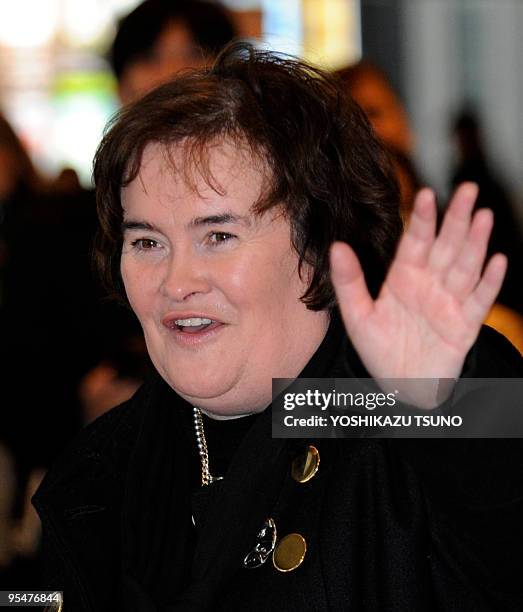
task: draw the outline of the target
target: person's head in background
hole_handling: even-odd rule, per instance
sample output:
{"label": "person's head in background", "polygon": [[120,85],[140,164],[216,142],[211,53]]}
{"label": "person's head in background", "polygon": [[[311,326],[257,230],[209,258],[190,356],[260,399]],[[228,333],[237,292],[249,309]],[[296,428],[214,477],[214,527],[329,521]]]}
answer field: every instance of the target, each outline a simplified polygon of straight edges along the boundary
{"label": "person's head in background", "polygon": [[364,111],[371,123],[376,134],[392,155],[401,192],[401,212],[405,222],[408,218],[411,211],[415,194],[422,186],[411,157],[413,150],[413,144],[414,140],[405,109],[385,74],[378,68],[365,59],[353,65],[341,69],[336,73],[350,95]]}
{"label": "person's head in background", "polygon": [[457,116],[454,121],[452,127],[452,132],[456,145],[460,163],[472,162],[476,164],[486,164],[486,158],[483,143],[482,132],[479,118],[476,112],[470,108],[464,108]]}
{"label": "person's head in background", "polygon": [[40,180],[28,154],[19,138],[7,120],[0,113],[0,203],[9,199],[20,189],[32,190],[40,187]]}
{"label": "person's head in background", "polygon": [[400,152],[406,156],[411,156],[413,147],[413,137],[404,107],[385,74],[378,68],[365,59],[355,64],[344,68],[337,72],[338,76],[347,87],[350,94],[364,111],[371,122],[377,135],[390,149]]}
{"label": "person's head in background", "polygon": [[236,36],[234,25],[226,9],[218,3],[201,0],[146,0],[120,21],[114,41],[109,54],[109,59],[118,83],[118,94],[123,105],[132,102],[185,68],[198,68],[213,60],[219,51]]}

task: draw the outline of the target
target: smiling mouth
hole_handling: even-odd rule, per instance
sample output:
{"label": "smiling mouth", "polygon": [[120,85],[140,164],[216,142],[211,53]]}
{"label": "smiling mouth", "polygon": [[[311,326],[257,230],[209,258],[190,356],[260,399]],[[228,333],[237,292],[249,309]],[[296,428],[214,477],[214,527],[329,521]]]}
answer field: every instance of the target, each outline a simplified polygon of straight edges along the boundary
{"label": "smiling mouth", "polygon": [[194,318],[182,319],[177,319],[172,322],[172,328],[184,333],[191,334],[196,334],[205,330],[213,329],[222,324],[217,321],[205,318],[193,317]]}

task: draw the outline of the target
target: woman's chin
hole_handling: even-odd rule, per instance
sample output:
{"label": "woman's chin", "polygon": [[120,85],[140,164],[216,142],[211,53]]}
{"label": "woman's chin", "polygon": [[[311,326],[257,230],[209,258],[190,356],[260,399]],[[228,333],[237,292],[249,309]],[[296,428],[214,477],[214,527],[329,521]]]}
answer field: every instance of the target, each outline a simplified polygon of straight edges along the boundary
{"label": "woman's chin", "polygon": [[252,392],[247,389],[242,391],[234,382],[221,380],[219,384],[211,384],[207,381],[201,384],[183,382],[179,384],[173,384],[168,381],[171,387],[184,399],[192,405],[198,407],[211,416],[224,417],[245,415],[261,411],[269,405],[271,400],[270,391],[265,401],[254,397]]}
{"label": "woman's chin", "polygon": [[235,381],[222,378],[218,380],[213,380],[208,378],[198,377],[191,380],[184,379],[178,376],[166,378],[169,385],[181,396],[189,402],[197,406],[210,405],[219,405],[227,402],[227,398],[231,398],[234,394]]}

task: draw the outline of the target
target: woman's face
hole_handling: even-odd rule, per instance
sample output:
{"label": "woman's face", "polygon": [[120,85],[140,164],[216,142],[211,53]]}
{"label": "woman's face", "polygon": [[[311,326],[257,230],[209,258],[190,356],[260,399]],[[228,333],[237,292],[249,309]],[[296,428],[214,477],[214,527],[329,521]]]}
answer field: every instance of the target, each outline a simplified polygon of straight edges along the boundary
{"label": "woman's face", "polygon": [[413,139],[406,114],[401,103],[392,89],[384,79],[373,72],[366,72],[354,81],[349,93],[365,112],[379,139],[389,147],[402,153],[407,156],[411,155],[413,144]]}
{"label": "woman's face", "polygon": [[[190,173],[191,181],[187,181],[183,172],[175,172],[166,158],[166,151],[158,145],[149,145],[145,150],[139,175],[121,192],[124,215],[124,238],[121,262],[121,271],[128,298],[143,327],[149,353],[155,366],[169,385],[190,402],[216,415],[234,415],[262,410],[271,402],[271,377],[294,377],[301,371],[324,337],[328,323],[327,313],[309,311],[299,299],[306,289],[307,279],[301,280],[298,274],[298,259],[290,241],[290,226],[279,210],[273,209],[259,218],[250,211],[260,196],[266,176],[247,154],[230,144],[225,143],[210,150],[210,169],[219,193],[212,189],[196,170]],[[170,152],[178,169],[183,162],[182,150]]]}

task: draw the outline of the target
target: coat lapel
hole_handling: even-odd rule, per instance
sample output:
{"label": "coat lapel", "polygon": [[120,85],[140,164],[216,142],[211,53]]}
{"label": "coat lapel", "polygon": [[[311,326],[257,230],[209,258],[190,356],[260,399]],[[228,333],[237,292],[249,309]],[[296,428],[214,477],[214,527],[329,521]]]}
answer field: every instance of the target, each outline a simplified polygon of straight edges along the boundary
{"label": "coat lapel", "polygon": [[244,557],[254,545],[254,538],[273,509],[278,498],[288,463],[288,445],[286,440],[273,440],[270,435],[270,410],[266,410],[257,420],[240,445],[219,491],[212,499],[207,508],[203,525],[200,532],[193,562],[192,584],[175,604],[191,605],[203,608],[209,607],[216,600],[217,590],[224,588],[233,575],[241,569]]}

